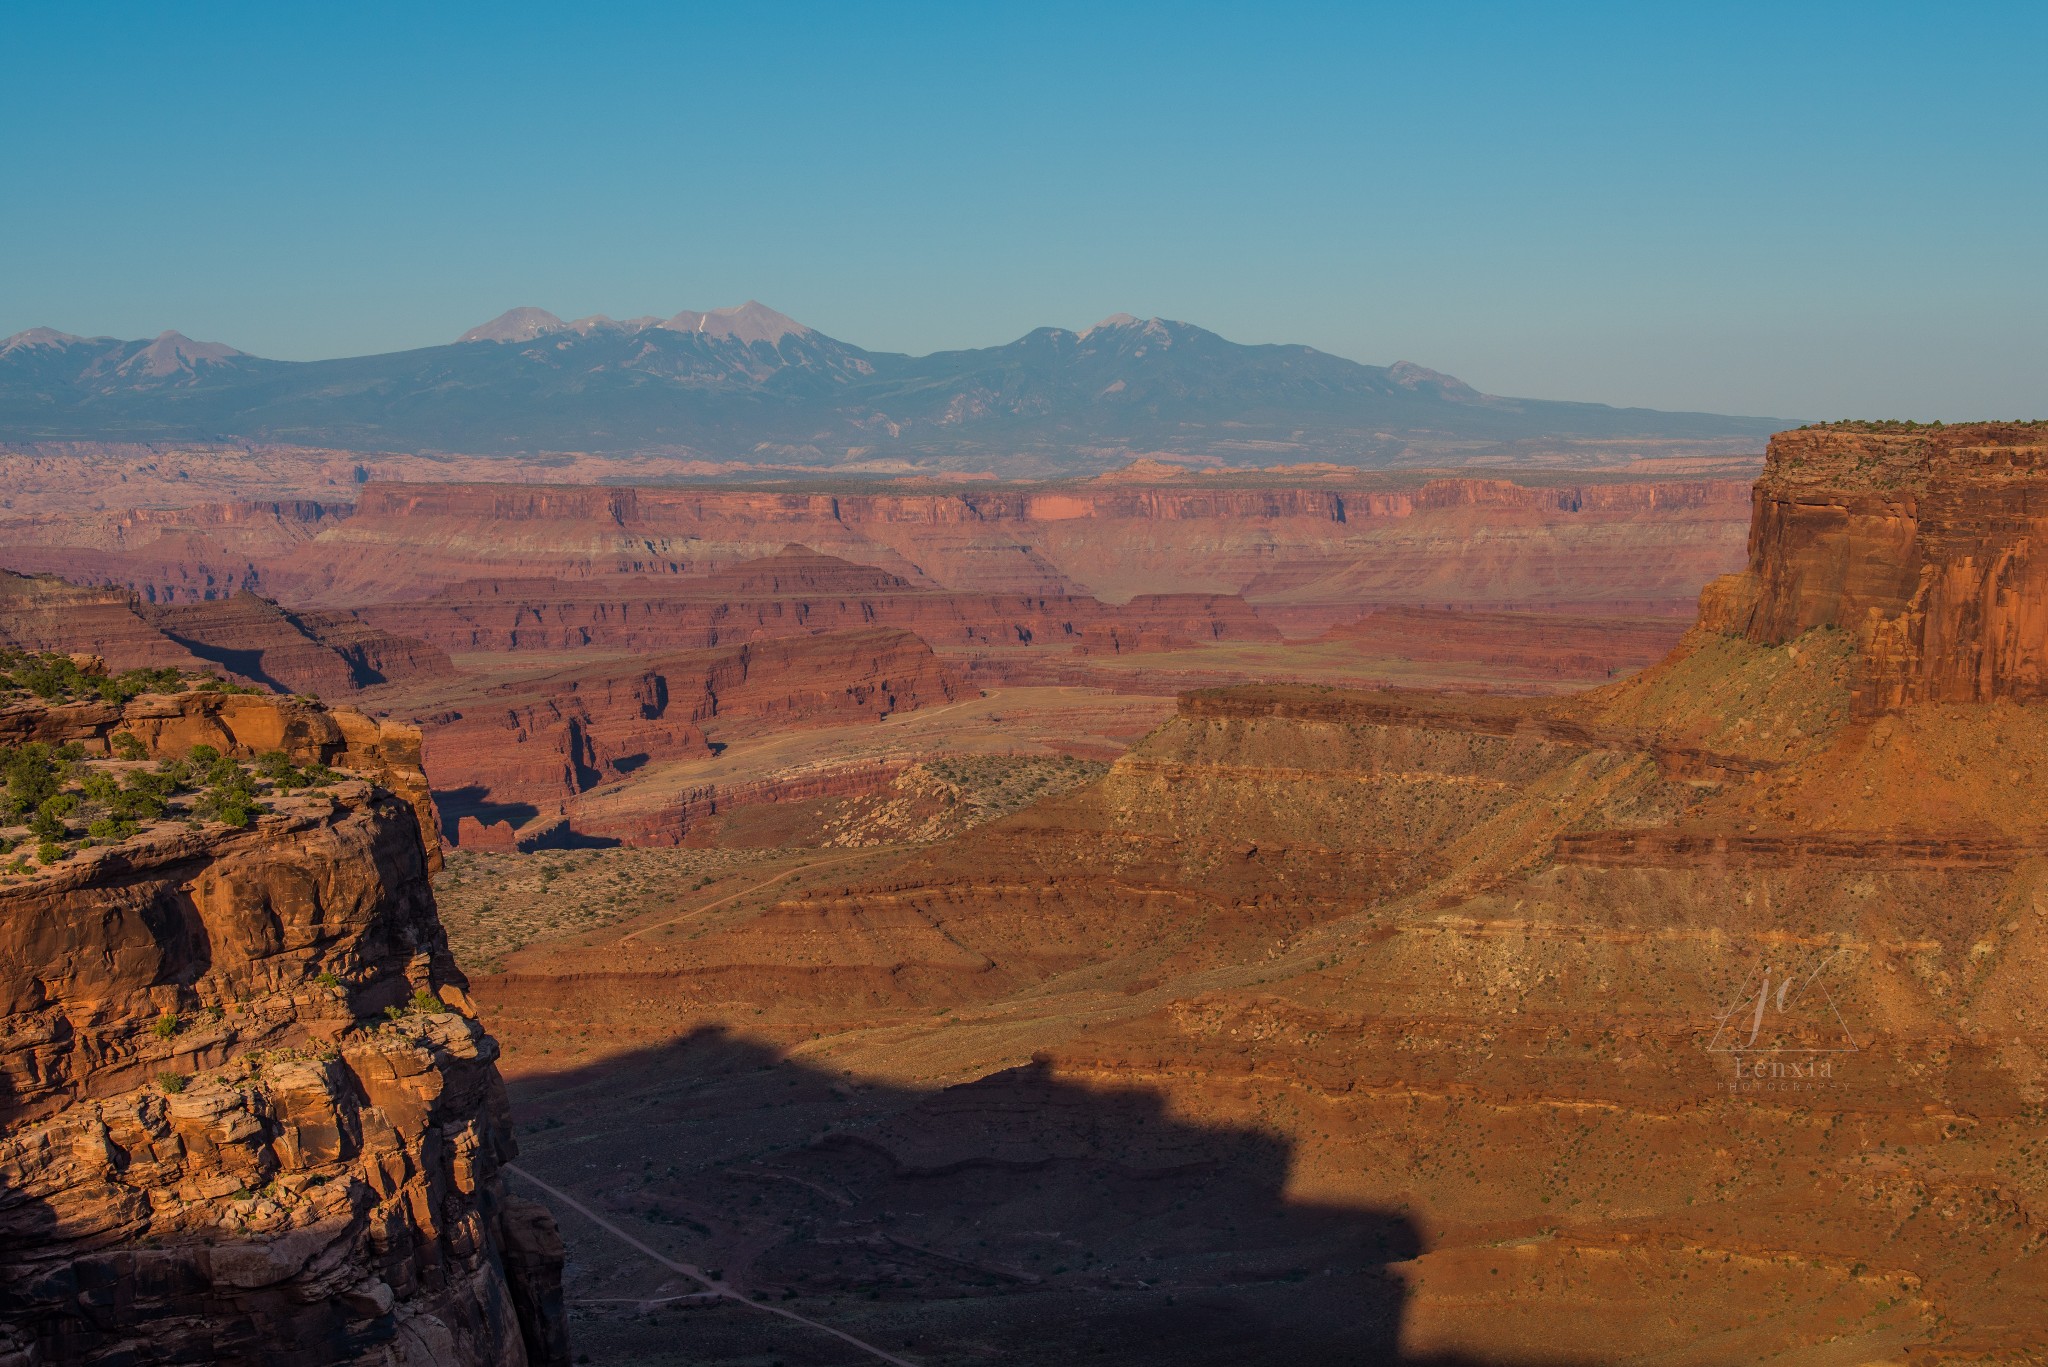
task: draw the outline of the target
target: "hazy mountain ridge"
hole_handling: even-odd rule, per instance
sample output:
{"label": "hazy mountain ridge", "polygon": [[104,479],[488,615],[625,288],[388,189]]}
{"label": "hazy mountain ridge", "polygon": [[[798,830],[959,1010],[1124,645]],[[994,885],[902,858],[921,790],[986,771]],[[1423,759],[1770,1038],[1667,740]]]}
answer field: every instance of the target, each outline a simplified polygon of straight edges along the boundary
{"label": "hazy mountain ridge", "polygon": [[864,351],[751,301],[735,308],[618,321],[599,316],[569,322],[538,308],[515,308],[442,347],[304,363],[268,360],[168,332],[146,343],[33,330],[0,341],[0,440],[243,439],[335,446],[482,453],[673,450],[714,459],[826,466],[878,461],[933,468],[1088,468],[1137,452],[1170,452],[1239,465],[1308,458],[1369,467],[1411,456],[1540,441],[1673,440],[1723,443],[1760,438],[1783,422],[1495,397],[1420,365],[1367,366],[1300,345],[1242,345],[1190,324],[1118,314],[1081,332],[1042,327],[1007,345],[913,356]]}

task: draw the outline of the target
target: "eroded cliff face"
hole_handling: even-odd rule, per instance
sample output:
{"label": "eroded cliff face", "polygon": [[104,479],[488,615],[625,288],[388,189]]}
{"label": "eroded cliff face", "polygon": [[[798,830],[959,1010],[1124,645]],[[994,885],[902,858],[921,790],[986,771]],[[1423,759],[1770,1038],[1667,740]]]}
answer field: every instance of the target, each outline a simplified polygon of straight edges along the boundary
{"label": "eroded cliff face", "polygon": [[159,668],[202,669],[205,664],[184,647],[150,626],[138,613],[131,593],[121,590],[83,587],[49,575],[27,576],[0,569],[0,648],[33,651],[64,649],[88,652],[108,660],[117,668]]}
{"label": "eroded cliff face", "polygon": [[2038,424],[1981,424],[1932,429],[1860,424],[1792,431],[1772,438],[1764,476],[1755,489],[1748,570],[1711,585],[1702,605],[1706,625],[1762,643],[1781,644],[1816,626],[1838,627],[1853,632],[1865,661],[1854,686],[1857,709],[1867,715],[1919,701],[1975,702],[2048,696],[2048,557],[2036,555],[2032,542],[2048,530],[2048,427]]}
{"label": "eroded cliff face", "polygon": [[880,628],[775,638],[709,650],[577,666],[451,696],[452,707],[425,720],[427,761],[441,780],[440,809],[449,834],[461,844],[505,849],[568,833],[667,843],[682,838],[694,797],[656,782],[619,793],[595,809],[574,799],[617,785],[627,775],[651,776],[673,761],[707,758],[733,738],[861,722],[953,702],[966,691],[951,669],[917,636]]}
{"label": "eroded cliff face", "polygon": [[1023,593],[985,594],[918,588],[901,578],[861,564],[793,547],[698,579],[616,579],[579,583],[546,580],[466,581],[424,600],[373,605],[352,616],[361,621],[418,636],[430,651],[694,650],[783,636],[874,626],[911,630],[936,646],[1070,646],[1112,652],[1229,640],[1274,641],[1280,634],[1235,595],[1156,594],[1113,606],[1084,595]]}
{"label": "eroded cliff face", "polygon": [[435,859],[415,732],[281,698],[190,693],[141,697],[128,704],[0,709],[0,741],[75,740],[99,756],[116,730],[140,738],[152,757],[187,755],[197,743],[244,754],[277,749],[353,771],[323,788],[275,794],[249,827],[170,818],[39,869],[0,876],[0,1361],[11,1367],[62,1363],[551,1364],[567,1361],[559,1239],[544,1209],[509,1194],[500,1167],[514,1152],[494,1041],[477,1020],[437,919],[428,876]]}
{"label": "eroded cliff face", "polygon": [[[1739,565],[1749,487],[1740,479],[1672,478],[1649,468],[1639,480],[1530,476],[1522,481],[1281,471],[1219,480],[1180,476],[936,489],[929,485],[806,492],[749,489],[384,482],[400,469],[390,460],[366,464],[353,513],[326,503],[208,506],[123,517],[88,511],[0,520],[0,564],[131,586],[155,604],[220,599],[247,588],[293,604],[344,607],[412,601],[467,582],[701,580],[794,544],[876,568],[916,589],[1016,598],[1099,598],[1108,604],[1155,593],[1244,594],[1267,610],[1283,608],[1312,634],[1360,601],[1484,605],[1595,602],[1625,612],[1629,603],[1689,604],[1706,579]],[[408,472],[436,480],[487,473],[457,463]],[[990,601],[988,608],[1005,621],[1019,604]],[[543,609],[565,592],[553,585],[539,591]],[[128,489],[147,488],[156,477],[137,472]],[[49,480],[39,467],[16,482]]]}
{"label": "eroded cliff face", "polygon": [[380,629],[351,612],[291,611],[247,591],[174,607],[151,605],[138,593],[76,585],[50,575],[24,576],[0,569],[0,646],[35,652],[89,652],[115,670],[162,667],[223,672],[233,678],[285,691],[337,698],[375,685],[446,675],[453,669],[445,653],[421,640]]}

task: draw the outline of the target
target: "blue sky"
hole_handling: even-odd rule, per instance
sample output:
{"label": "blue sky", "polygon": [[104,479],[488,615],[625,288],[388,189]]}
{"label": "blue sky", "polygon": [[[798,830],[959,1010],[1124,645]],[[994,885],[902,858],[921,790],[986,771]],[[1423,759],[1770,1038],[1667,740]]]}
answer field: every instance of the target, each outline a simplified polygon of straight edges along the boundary
{"label": "blue sky", "polygon": [[214,6],[14,4],[0,14],[0,78],[10,125],[0,144],[0,334],[34,325],[134,337],[172,328],[274,357],[309,358],[437,344],[513,304],[625,316],[760,300],[860,346],[913,352],[1001,343],[1041,324],[1081,327],[1115,310],[1185,319],[1241,341],[1299,341],[1379,365],[1409,358],[1499,393],[1794,417],[2048,416],[2048,5],[768,5]]}

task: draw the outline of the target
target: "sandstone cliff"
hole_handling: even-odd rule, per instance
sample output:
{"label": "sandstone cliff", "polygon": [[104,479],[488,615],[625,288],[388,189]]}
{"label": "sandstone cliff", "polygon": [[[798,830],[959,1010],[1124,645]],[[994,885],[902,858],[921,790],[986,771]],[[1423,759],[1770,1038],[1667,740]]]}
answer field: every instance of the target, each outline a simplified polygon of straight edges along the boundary
{"label": "sandstone cliff", "polygon": [[78,651],[98,655],[118,668],[204,668],[202,660],[140,618],[129,591],[83,587],[49,575],[26,576],[0,569],[0,647],[28,651]]}
{"label": "sandstone cliff", "polygon": [[31,651],[83,651],[99,656],[113,669],[164,667],[213,671],[278,690],[336,697],[384,683],[411,681],[453,672],[445,652],[418,639],[388,631],[347,612],[290,611],[247,591],[173,607],[152,605],[133,592],[75,585],[50,575],[24,576],[0,569],[0,646]]}
{"label": "sandstone cliff", "polygon": [[0,874],[0,1358],[9,1367],[67,1363],[548,1364],[567,1362],[558,1237],[544,1209],[509,1195],[500,1168],[514,1151],[494,1042],[477,1020],[438,921],[428,879],[435,857],[415,734],[353,714],[270,697],[189,692],[102,703],[0,707],[0,744],[77,741],[74,781],[127,782],[204,744],[233,756],[279,750],[316,769],[265,791],[264,810],[233,827],[182,801],[77,853]]}
{"label": "sandstone cliff", "polygon": [[630,803],[634,812],[587,820],[564,802],[675,760],[713,756],[727,741],[765,732],[864,722],[955,700],[963,686],[923,640],[900,630],[869,629],[773,638],[711,650],[660,655],[639,661],[587,664],[450,696],[453,706],[424,720],[426,756],[449,834],[462,843],[509,848],[538,832],[515,829],[537,821],[566,837],[558,820],[567,812],[578,833],[637,840],[653,828],[679,836],[674,795],[653,782]]}
{"label": "sandstone cliff", "polygon": [[193,654],[238,677],[284,691],[336,698],[378,684],[449,674],[453,669],[444,652],[422,641],[378,628],[346,612],[294,612],[246,591],[229,598],[171,607],[139,606],[142,618]]}
{"label": "sandstone cliff", "polygon": [[2048,696],[2048,556],[2035,556],[2031,543],[2048,531],[2048,425],[1988,424],[1926,428],[1887,424],[1845,424],[1783,433],[1772,439],[1764,475],[1755,488],[1747,570],[1712,584],[1703,600],[1704,625],[1760,643],[1783,643],[1814,627],[1838,627],[1853,633],[1864,660],[1854,687],[1857,709],[1867,715],[1918,701],[1978,702]]}
{"label": "sandstone cliff", "polygon": [[368,606],[351,615],[362,622],[419,637],[437,651],[698,650],[772,637],[876,626],[912,631],[936,646],[1073,646],[1108,653],[1218,641],[1276,641],[1278,632],[1235,595],[1154,594],[1113,606],[1083,594],[957,592],[914,585],[898,575],[794,546],[713,574],[680,579],[616,578],[593,582],[464,580],[426,599]]}
{"label": "sandstone cliff", "polygon": [[[1733,478],[1602,478],[1559,473],[1495,479],[1321,471],[952,487],[867,485],[833,491],[385,482],[395,461],[366,465],[354,512],[328,502],[211,505],[128,515],[99,511],[0,520],[0,565],[132,586],[153,602],[212,600],[246,588],[299,605],[348,606],[422,598],[461,581],[696,579],[774,554],[791,543],[876,568],[918,589],[1035,598],[1095,597],[1109,603],[1148,593],[1244,594],[1266,608],[1285,608],[1312,635],[1357,602],[1492,605],[1597,602],[1689,604],[1707,578],[1739,566],[1749,487]],[[477,476],[474,465],[440,462],[406,471],[419,481]],[[196,476],[150,497],[201,497],[213,484]]]}

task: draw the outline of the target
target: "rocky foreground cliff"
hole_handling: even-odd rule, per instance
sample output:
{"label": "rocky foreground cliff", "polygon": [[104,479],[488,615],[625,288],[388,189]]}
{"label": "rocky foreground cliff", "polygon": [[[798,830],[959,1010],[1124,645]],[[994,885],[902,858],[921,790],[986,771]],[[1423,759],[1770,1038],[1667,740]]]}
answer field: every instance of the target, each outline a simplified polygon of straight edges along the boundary
{"label": "rocky foreground cliff", "polygon": [[268,695],[190,688],[134,695],[87,670],[71,701],[0,700],[8,784],[0,816],[0,1088],[0,1363],[549,1364],[567,1362],[559,1238],[545,1209],[509,1194],[501,1168],[514,1152],[495,1043],[477,1019],[437,918],[428,878],[438,859],[416,733],[352,713]]}

